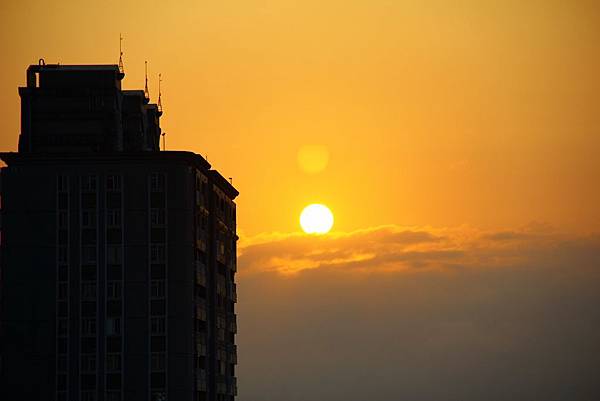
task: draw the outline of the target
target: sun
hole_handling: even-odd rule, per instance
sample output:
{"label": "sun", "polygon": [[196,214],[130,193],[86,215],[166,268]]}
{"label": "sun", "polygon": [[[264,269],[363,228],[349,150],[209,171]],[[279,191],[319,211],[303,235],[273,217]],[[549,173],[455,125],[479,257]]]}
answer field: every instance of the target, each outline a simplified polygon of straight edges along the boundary
{"label": "sun", "polygon": [[301,213],[300,218],[300,224],[304,232],[308,234],[324,234],[330,231],[333,225],[334,220],[332,212],[325,205],[319,204],[312,204],[305,207]]}

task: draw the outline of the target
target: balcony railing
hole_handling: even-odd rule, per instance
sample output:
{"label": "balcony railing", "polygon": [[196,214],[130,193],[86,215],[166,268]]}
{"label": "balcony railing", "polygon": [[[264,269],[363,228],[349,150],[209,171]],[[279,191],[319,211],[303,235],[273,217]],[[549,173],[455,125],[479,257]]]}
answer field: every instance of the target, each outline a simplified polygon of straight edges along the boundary
{"label": "balcony railing", "polygon": [[206,378],[206,371],[203,369],[201,369],[197,371],[196,376],[197,390],[200,391],[206,391],[207,387]]}
{"label": "balcony railing", "polygon": [[216,387],[217,393],[222,394],[226,394],[227,392],[227,383],[225,379],[225,376],[221,375],[220,374],[217,378]]}
{"label": "balcony railing", "polygon": [[225,296],[227,292],[227,290],[226,279],[220,275],[218,275],[217,288],[217,293],[220,295]]}
{"label": "balcony railing", "polygon": [[206,356],[207,354],[207,350],[206,339],[203,337],[199,337],[196,341],[196,351],[198,356]]}
{"label": "balcony railing", "polygon": [[231,377],[230,379],[231,393],[230,395],[236,396],[238,395],[237,378],[235,377]]}
{"label": "balcony railing", "polygon": [[230,314],[229,317],[229,331],[233,333],[237,333],[237,318],[236,314]]}
{"label": "balcony railing", "polygon": [[206,321],[207,319],[206,306],[204,300],[197,300],[196,303],[196,318],[200,320]]}
{"label": "balcony railing", "polygon": [[237,302],[237,287],[235,283],[229,281],[228,286],[229,299],[234,302]]}
{"label": "balcony railing", "polygon": [[200,262],[196,262],[196,283],[199,285],[206,286],[206,270],[205,266],[201,263]]}
{"label": "balcony railing", "polygon": [[233,364],[237,364],[238,359],[237,358],[237,346],[233,344],[229,350],[229,363]]}

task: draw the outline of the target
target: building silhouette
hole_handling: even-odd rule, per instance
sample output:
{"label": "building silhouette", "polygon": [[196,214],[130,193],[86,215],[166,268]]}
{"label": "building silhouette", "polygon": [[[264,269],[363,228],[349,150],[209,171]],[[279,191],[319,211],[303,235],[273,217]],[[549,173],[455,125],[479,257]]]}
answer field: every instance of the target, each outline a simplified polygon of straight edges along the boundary
{"label": "building silhouette", "polygon": [[236,297],[236,189],[201,156],[192,152],[160,151],[160,108],[150,103],[143,90],[123,90],[120,85],[124,76],[117,65],[37,65],[27,68],[27,86],[19,88],[21,100],[21,129],[18,152],[0,153],[6,167],[1,169],[0,400],[113,401],[152,401],[233,400],[237,392],[235,366],[237,362],[235,305]]}

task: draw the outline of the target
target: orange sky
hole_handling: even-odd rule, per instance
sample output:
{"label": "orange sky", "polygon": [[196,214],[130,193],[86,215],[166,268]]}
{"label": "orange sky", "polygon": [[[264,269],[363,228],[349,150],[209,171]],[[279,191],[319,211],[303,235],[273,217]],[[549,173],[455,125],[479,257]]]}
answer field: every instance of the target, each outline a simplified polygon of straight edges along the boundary
{"label": "orange sky", "polygon": [[[520,226],[533,221],[546,222],[571,232],[600,230],[600,113],[597,106],[600,89],[600,7],[593,1],[362,1],[233,0],[216,2],[185,1],[136,3],[124,1],[4,2],[0,3],[0,50],[3,72],[0,76],[0,112],[4,126],[0,135],[0,149],[15,150],[19,131],[19,99],[16,87],[24,84],[25,68],[43,56],[47,63],[117,63],[119,32],[125,36],[125,88],[143,88],[143,60],[148,59],[152,100],[156,100],[157,74],[162,72],[165,114],[162,122],[169,149],[185,149],[208,155],[208,160],[239,188],[239,228],[246,236],[264,232],[298,230],[298,214],[308,202],[322,202],[330,206],[336,217],[335,229],[345,231],[387,224],[441,227],[466,224],[487,229]],[[298,167],[295,156],[302,145],[322,145],[330,151],[329,166],[321,173],[307,174]]]}
{"label": "orange sky", "polygon": [[[151,98],[156,101],[158,72],[163,76],[164,127],[168,149],[200,152],[240,190],[238,266],[239,365],[236,369],[242,401],[510,400],[586,401],[599,398],[600,274],[600,9],[599,1],[509,0],[323,0],[121,1],[31,1],[0,1],[0,119],[0,150],[16,150],[20,113],[17,86],[24,85],[26,67],[43,57],[47,63],[118,63],[119,32],[125,36],[125,88],[144,88],[144,59],[149,61]],[[298,215],[311,202],[327,203],[335,214],[335,233],[317,238],[298,234]],[[317,150],[317,157],[302,152],[301,160],[329,161],[324,171],[305,173],[297,164],[299,149]]]}

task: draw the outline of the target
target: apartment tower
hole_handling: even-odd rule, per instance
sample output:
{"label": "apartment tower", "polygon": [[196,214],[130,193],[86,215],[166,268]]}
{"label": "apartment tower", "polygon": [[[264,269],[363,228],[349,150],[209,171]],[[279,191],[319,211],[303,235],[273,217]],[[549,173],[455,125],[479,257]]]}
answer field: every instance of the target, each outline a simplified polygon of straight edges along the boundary
{"label": "apartment tower", "polygon": [[235,343],[236,325],[236,189],[201,156],[191,152],[160,150],[160,107],[150,103],[144,90],[122,90],[121,83],[124,75],[117,65],[46,65],[42,63],[27,68],[27,85],[18,89],[21,99],[21,129],[18,152],[0,153],[5,166],[1,169],[0,318],[0,400],[110,401],[231,401],[237,394],[235,371],[238,356]]}

